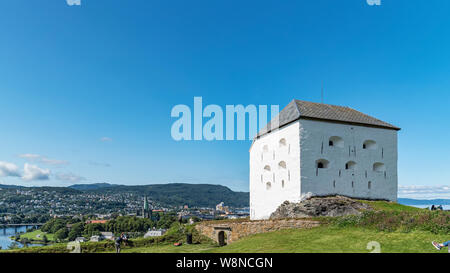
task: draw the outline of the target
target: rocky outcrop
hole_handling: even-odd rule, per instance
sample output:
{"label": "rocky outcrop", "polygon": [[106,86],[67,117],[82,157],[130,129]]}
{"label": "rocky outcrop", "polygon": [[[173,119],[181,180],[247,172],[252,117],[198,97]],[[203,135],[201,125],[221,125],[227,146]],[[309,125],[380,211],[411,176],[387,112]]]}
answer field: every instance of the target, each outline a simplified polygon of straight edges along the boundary
{"label": "rocky outcrop", "polygon": [[369,210],[372,208],[368,205],[353,199],[341,196],[334,196],[332,197],[314,197],[304,200],[299,203],[291,203],[287,201],[280,205],[276,211],[271,215],[270,219],[302,218],[324,216],[328,216],[332,217],[348,215],[356,215],[360,214],[362,210]]}

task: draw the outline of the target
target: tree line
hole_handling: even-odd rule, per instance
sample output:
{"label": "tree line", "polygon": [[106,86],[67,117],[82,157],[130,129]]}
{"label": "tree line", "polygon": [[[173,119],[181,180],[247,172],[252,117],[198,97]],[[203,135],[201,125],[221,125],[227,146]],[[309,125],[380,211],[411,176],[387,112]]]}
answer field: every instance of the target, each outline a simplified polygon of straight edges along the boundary
{"label": "tree line", "polygon": [[159,216],[152,220],[147,218],[139,218],[135,216],[119,216],[104,223],[90,223],[86,222],[86,219],[60,218],[55,218],[48,221],[41,227],[41,231],[54,234],[55,241],[72,241],[79,237],[84,237],[88,238],[94,235],[100,235],[100,232],[111,232],[116,235],[117,235],[123,232],[129,233],[142,234],[152,228],[160,228],[167,229],[179,219],[175,213],[161,213]]}

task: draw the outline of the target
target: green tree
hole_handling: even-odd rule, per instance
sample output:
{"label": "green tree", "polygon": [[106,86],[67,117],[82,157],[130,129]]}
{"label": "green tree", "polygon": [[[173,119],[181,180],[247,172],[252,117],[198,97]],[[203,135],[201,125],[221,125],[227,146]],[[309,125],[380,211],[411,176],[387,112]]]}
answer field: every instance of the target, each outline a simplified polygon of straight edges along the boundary
{"label": "green tree", "polygon": [[49,242],[49,241],[46,235],[44,233],[42,240],[44,243],[45,244]]}
{"label": "green tree", "polygon": [[63,241],[66,237],[67,239],[68,233],[68,232],[67,228],[63,228],[59,229],[59,230],[55,232],[54,237],[59,241]]}
{"label": "green tree", "polygon": [[68,239],[71,241],[75,240],[77,237],[81,236],[84,230],[84,224],[80,222],[79,223],[73,224],[73,225],[69,233],[68,234]]}
{"label": "green tree", "polygon": [[64,219],[56,219],[52,226],[50,231],[51,233],[55,233],[61,229],[66,227],[66,221],[62,220]]}
{"label": "green tree", "polygon": [[162,215],[160,219],[157,223],[157,228],[161,228],[166,229],[170,228],[173,223],[177,221],[178,218],[175,213],[166,213]]}

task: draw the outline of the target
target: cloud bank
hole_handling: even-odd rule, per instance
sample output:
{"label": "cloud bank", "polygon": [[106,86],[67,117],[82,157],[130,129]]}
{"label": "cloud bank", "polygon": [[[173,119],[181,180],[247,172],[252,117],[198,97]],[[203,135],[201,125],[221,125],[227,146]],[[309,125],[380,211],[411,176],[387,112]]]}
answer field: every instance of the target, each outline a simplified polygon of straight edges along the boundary
{"label": "cloud bank", "polygon": [[24,168],[24,172],[22,178],[25,181],[44,180],[49,180],[50,176],[50,170],[46,169],[42,169],[35,165],[32,165],[28,163],[25,163]]}
{"label": "cloud bank", "polygon": [[112,164],[99,162],[91,161],[88,163],[93,166],[104,167],[111,167],[111,165]]}
{"label": "cloud bank", "polygon": [[63,181],[67,181],[69,182],[76,183],[87,179],[85,178],[72,173],[59,173],[55,175],[56,179]]}
{"label": "cloud bank", "polygon": [[4,162],[5,161],[0,161],[0,176],[3,177],[9,177],[7,176],[15,177],[19,177],[21,176],[20,173],[18,166],[12,163]]}
{"label": "cloud bank", "polygon": [[424,199],[450,199],[450,185],[432,186],[412,186],[399,186],[398,193],[398,197],[401,198]]}
{"label": "cloud bank", "polygon": [[30,161],[35,162],[41,163],[49,165],[66,165],[70,162],[63,160],[50,159],[44,156],[37,154],[20,154],[19,157],[30,160]]}
{"label": "cloud bank", "polygon": [[103,137],[99,140],[102,142],[111,142],[112,140],[112,138],[107,137]]}

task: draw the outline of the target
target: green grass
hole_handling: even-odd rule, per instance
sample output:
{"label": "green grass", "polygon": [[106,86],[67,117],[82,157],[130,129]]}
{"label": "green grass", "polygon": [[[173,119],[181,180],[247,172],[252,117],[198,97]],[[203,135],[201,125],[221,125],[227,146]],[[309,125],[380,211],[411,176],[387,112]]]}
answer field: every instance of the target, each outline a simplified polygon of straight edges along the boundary
{"label": "green grass", "polygon": [[[433,240],[441,242],[449,240],[448,235],[436,235],[429,232],[416,231],[407,233],[397,232],[378,232],[370,229],[356,228],[351,227],[341,228],[329,226],[323,226],[307,230],[297,229],[285,230],[267,233],[253,235],[240,240],[224,247],[220,247],[210,243],[187,245],[187,244],[177,247],[170,243],[164,243],[147,246],[130,248],[126,247],[122,247],[122,253],[368,253],[367,244],[372,241],[380,242],[382,253],[438,253],[431,244]],[[63,252],[67,250],[65,244],[55,244],[55,245],[44,247],[37,247],[25,249],[18,249],[11,252]],[[99,247],[97,252],[102,252],[111,253],[115,251],[111,248],[103,250]],[[101,243],[87,243],[92,245]],[[442,253],[448,252],[445,248]]]}
{"label": "green grass", "polygon": [[431,244],[432,240],[441,241],[448,240],[450,237],[443,235],[437,235],[427,232],[413,232],[409,233],[391,232],[379,232],[371,230],[359,228],[339,228],[327,226],[306,230],[286,230],[268,233],[254,235],[243,239],[221,248],[210,249],[210,252],[233,253],[366,253],[370,252],[366,247],[369,242],[376,241],[380,243],[382,253],[435,253],[437,252]]}
{"label": "green grass", "polygon": [[[43,236],[46,235],[46,236],[49,241],[53,241],[54,239],[54,234],[43,232],[40,230],[33,230],[35,231],[25,233],[20,235],[20,238],[26,238],[30,240],[38,241],[42,241],[43,240]],[[37,237],[37,235],[40,235],[40,237]]]}
{"label": "green grass", "polygon": [[360,200],[360,202],[367,204],[376,210],[390,211],[407,212],[418,212],[426,210],[427,209],[415,208],[417,207],[408,206],[392,202],[380,201],[374,201]]}
{"label": "green grass", "polygon": [[[123,248],[120,253],[201,253],[210,251],[219,247],[217,245],[209,244],[195,244],[189,245],[185,244],[177,247],[172,244],[163,244],[159,245],[156,245],[148,247],[128,248]],[[115,251],[108,251],[105,253],[112,253]]]}
{"label": "green grass", "polygon": [[[224,247],[219,247],[214,243],[208,240],[198,240],[201,244],[184,245],[177,247],[173,246],[173,241],[183,240],[184,236],[179,232],[179,228],[168,234],[158,239],[137,239],[133,240],[134,247],[122,247],[122,253],[368,253],[372,250],[367,249],[368,243],[374,241],[380,243],[382,253],[435,253],[439,252],[430,244],[432,240],[441,242],[449,240],[448,232],[449,216],[448,212],[434,212],[389,202],[377,201],[362,201],[373,207],[375,211],[366,212],[361,216],[353,216],[322,220],[322,226],[311,229],[292,229],[252,235]],[[113,242],[103,242],[95,243],[91,242],[82,244],[83,252],[114,252]],[[57,253],[67,251],[65,244],[56,244],[51,246],[12,250],[12,252],[44,252]],[[35,236],[41,231],[35,231],[21,236]],[[53,235],[47,234],[49,240],[53,239]],[[446,253],[448,249],[443,249],[441,253]],[[217,223],[230,222],[228,221],[218,221]]]}
{"label": "green grass", "polygon": [[[367,246],[369,242],[375,241],[380,243],[382,253],[439,253],[431,244],[433,240],[441,242],[450,239],[445,235],[435,235],[429,232],[412,232],[408,233],[394,232],[381,232],[360,228],[340,228],[328,226],[323,226],[307,230],[293,229],[253,235],[240,240],[224,247],[219,247],[213,244],[196,244],[190,245],[184,244],[178,247],[173,246],[173,244],[167,243],[143,247],[129,248],[122,248],[122,253],[369,253]],[[443,249],[440,253],[446,253],[448,249]],[[107,252],[111,253],[115,250],[108,250]]]}

